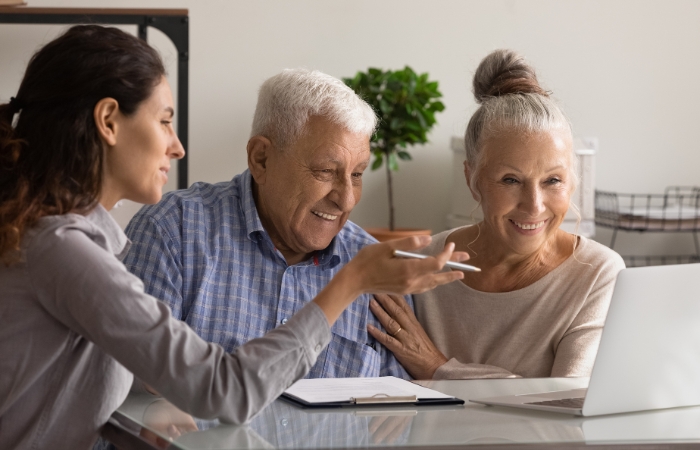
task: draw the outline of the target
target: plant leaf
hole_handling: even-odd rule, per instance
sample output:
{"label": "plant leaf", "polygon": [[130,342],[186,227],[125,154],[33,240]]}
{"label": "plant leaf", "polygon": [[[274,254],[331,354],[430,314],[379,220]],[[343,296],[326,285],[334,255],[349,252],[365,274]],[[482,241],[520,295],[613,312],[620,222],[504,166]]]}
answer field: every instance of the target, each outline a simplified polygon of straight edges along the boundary
{"label": "plant leaf", "polygon": [[390,119],[390,114],[392,110],[392,108],[388,102],[383,98],[379,101],[380,112],[384,115],[384,119]]}
{"label": "plant leaf", "polygon": [[383,162],[383,158],[381,153],[375,153],[375,159],[372,164],[371,169],[373,171],[378,169],[382,166]]}
{"label": "plant leaf", "polygon": [[392,152],[389,155],[388,161],[390,170],[394,171],[398,171],[398,161],[396,155],[396,153]]}
{"label": "plant leaf", "polygon": [[429,129],[430,127],[427,122],[425,116],[424,117],[425,111],[420,109],[418,115],[417,113],[417,118],[420,125],[421,129]]}
{"label": "plant leaf", "polygon": [[430,106],[432,110],[436,112],[440,112],[445,110],[445,107],[443,103],[439,101],[435,101],[437,102],[433,102]]}
{"label": "plant leaf", "polygon": [[435,114],[444,110],[446,106],[439,100],[442,96],[438,88],[438,81],[430,80],[428,73],[417,73],[408,64],[402,69],[393,71],[370,67],[366,72],[358,71],[353,78],[344,78],[343,81],[370,104],[379,117],[379,122],[370,144],[375,157],[371,169],[376,170],[386,162],[390,170],[398,170],[398,160],[408,161],[412,159],[409,152],[405,150],[408,146],[427,142],[427,134],[436,123]]}
{"label": "plant leaf", "polygon": [[398,151],[397,154],[400,159],[403,160],[409,161],[413,159],[412,158],[410,154],[408,152],[404,151]]}

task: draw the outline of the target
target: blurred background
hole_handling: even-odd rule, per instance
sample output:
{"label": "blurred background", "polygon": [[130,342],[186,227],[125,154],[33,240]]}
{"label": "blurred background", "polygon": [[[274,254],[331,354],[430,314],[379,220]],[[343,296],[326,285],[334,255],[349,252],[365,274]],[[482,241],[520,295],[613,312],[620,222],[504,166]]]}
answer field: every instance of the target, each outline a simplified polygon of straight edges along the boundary
{"label": "blurred background", "polygon": [[[438,124],[429,135],[430,143],[410,149],[414,161],[402,162],[394,178],[397,226],[442,230],[448,227],[447,215],[454,214],[454,192],[465,193],[466,185],[455,173],[451,138],[462,135],[476,104],[471,93],[471,78],[480,60],[495,48],[513,48],[525,56],[537,70],[542,86],[552,91],[573,124],[575,137],[584,137],[595,146],[595,188],[626,193],[662,193],[666,185],[700,185],[700,113],[700,2],[693,0],[385,0],[29,0],[29,7],[188,8],[190,20],[189,147],[189,183],[226,181],[247,168],[245,151],[260,83],[286,67],[308,67],[342,78],[371,67],[399,69],[407,65],[439,82],[446,110],[437,115]],[[29,58],[35,50],[64,30],[66,26],[0,24],[0,101],[5,102],[14,95]],[[687,233],[645,234],[630,233],[618,235],[615,249],[622,253],[647,254],[693,253],[693,238]],[[388,218],[384,169],[365,173],[362,199],[350,218],[362,226],[386,226]],[[148,41],[163,54],[175,91],[177,54],[169,39],[151,27]],[[607,245],[611,240],[611,229],[596,227],[594,238]],[[126,205],[114,213],[126,221],[136,206]],[[135,25],[120,27],[135,34]],[[169,189],[174,189],[176,176],[171,176]]]}

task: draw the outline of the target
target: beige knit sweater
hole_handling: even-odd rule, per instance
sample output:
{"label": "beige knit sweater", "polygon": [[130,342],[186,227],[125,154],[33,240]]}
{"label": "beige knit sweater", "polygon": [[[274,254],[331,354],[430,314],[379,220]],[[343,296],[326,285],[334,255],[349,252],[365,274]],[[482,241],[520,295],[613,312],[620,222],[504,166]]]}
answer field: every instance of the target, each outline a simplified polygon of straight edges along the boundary
{"label": "beige knit sweater", "polygon": [[[572,256],[540,280],[525,288],[503,293],[488,293],[475,290],[457,281],[414,296],[416,315],[431,339],[449,360],[435,372],[434,379],[499,378],[518,377],[560,377],[589,376],[592,368],[617,274],[624,266],[623,260],[617,253],[594,241],[581,237],[579,245]],[[423,252],[434,255],[444,247],[447,237],[456,230],[449,230],[433,236],[432,244]]]}

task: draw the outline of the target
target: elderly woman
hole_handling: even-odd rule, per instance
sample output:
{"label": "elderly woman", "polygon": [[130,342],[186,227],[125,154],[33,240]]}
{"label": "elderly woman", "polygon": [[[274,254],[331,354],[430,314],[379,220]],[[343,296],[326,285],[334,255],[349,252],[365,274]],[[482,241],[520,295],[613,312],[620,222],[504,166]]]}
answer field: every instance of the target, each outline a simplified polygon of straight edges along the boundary
{"label": "elderly woman", "polygon": [[445,378],[565,377],[590,375],[617,274],[625,266],[619,255],[598,243],[560,229],[577,183],[570,124],[564,114],[538,82],[533,69],[515,52],[497,49],[483,60],[475,73],[473,87],[476,99],[481,105],[471,118],[465,136],[467,158],[464,165],[467,184],[474,198],[482,208],[485,219],[476,225],[454,229],[436,235],[427,251],[436,252],[447,243],[454,243],[456,249],[470,253],[470,262],[483,270],[479,273],[467,273],[461,281],[442,286],[415,297],[415,315],[400,297],[377,296],[371,307],[389,334],[370,327],[370,333],[391,350],[413,377],[422,379]]}

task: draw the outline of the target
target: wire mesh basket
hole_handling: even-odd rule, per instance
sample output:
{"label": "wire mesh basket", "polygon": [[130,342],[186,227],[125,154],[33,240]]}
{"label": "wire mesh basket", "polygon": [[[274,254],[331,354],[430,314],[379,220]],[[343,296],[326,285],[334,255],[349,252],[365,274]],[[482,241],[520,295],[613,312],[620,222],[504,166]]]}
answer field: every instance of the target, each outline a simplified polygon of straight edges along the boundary
{"label": "wire mesh basket", "polygon": [[677,264],[700,263],[700,256],[696,255],[666,255],[662,256],[648,255],[644,256],[636,255],[621,255],[627,267],[636,267],[656,265],[668,265]]}
{"label": "wire mesh basket", "polygon": [[595,222],[597,226],[612,228],[613,232],[610,248],[614,247],[618,230],[642,232],[692,232],[696,251],[694,255],[644,256],[622,256],[630,266],[645,265],[674,264],[700,262],[700,242],[698,235],[700,228],[700,186],[670,186],[665,189],[664,194],[628,194],[595,190]]}

